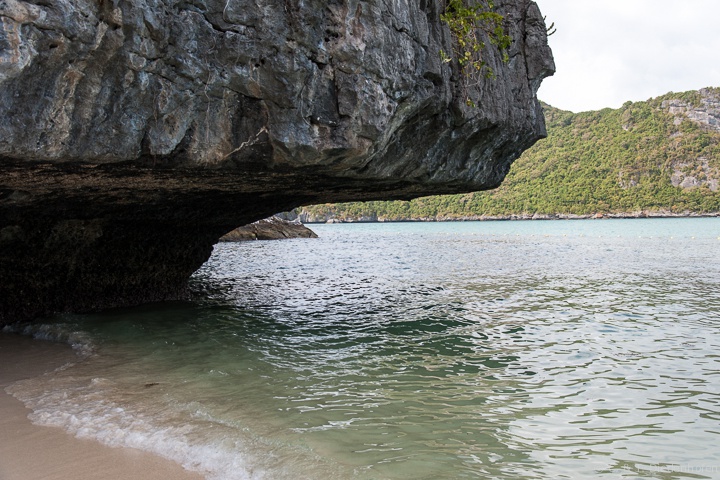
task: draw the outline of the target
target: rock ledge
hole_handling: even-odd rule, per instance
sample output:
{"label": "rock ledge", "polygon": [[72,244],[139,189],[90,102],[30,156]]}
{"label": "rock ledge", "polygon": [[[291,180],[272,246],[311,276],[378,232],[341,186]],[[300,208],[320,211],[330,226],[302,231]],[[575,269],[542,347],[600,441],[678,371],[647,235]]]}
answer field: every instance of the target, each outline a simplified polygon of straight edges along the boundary
{"label": "rock ledge", "polygon": [[[535,3],[528,0],[495,0],[513,42],[506,64],[499,53],[487,48],[482,55],[498,76],[467,85],[455,65],[442,63],[438,51],[451,51],[451,35],[440,17],[443,6],[439,0],[67,0],[42,1],[0,0],[0,279],[0,323],[61,311],[84,311],[175,298],[184,294],[187,278],[207,259],[220,236],[237,227],[301,205],[370,199],[408,199],[416,196],[488,189],[499,185],[514,159],[545,134],[544,118],[535,94],[543,78],[555,71],[542,16]],[[469,97],[479,108],[469,108],[464,101]]]}

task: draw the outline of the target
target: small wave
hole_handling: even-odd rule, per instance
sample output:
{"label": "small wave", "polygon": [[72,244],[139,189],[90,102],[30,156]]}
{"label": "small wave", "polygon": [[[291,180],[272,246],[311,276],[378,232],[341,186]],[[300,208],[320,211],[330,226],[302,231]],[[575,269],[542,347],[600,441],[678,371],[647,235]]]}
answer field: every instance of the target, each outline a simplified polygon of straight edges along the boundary
{"label": "small wave", "polygon": [[149,390],[144,386],[134,389],[123,380],[118,381],[104,377],[88,377],[76,368],[70,370],[16,382],[6,388],[6,392],[12,395],[33,411],[28,417],[34,424],[61,428],[73,436],[96,441],[108,446],[139,449],[174,461],[188,470],[200,473],[208,480],[239,480],[321,478],[349,478],[346,473],[339,474],[336,466],[327,464],[304,447],[289,444],[280,439],[255,434],[241,422],[224,421],[197,402],[186,403],[170,400],[165,394],[148,396]]}
{"label": "small wave", "polygon": [[229,436],[207,439],[199,427],[190,423],[171,425],[158,424],[151,416],[101,397],[115,383],[105,378],[94,378],[81,387],[77,386],[69,390],[67,385],[51,385],[55,388],[47,389],[47,380],[32,379],[16,382],[5,390],[34,411],[27,417],[37,425],[59,427],[79,438],[91,439],[112,447],[127,447],[143,450],[174,461],[188,470],[201,473],[209,480],[252,480],[266,478],[263,472],[248,465],[241,445]]}
{"label": "small wave", "polygon": [[2,327],[2,332],[18,334],[34,338],[34,339],[66,344],[70,345],[79,356],[84,358],[93,355],[96,348],[89,333],[78,330],[75,325],[67,323],[45,324],[34,324],[16,323]]}

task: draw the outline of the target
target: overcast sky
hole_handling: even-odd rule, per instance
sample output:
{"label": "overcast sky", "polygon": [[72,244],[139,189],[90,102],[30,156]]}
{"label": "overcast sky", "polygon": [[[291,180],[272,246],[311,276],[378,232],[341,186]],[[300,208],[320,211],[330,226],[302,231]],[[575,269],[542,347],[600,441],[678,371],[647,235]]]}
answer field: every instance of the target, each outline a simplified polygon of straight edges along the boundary
{"label": "overcast sky", "polygon": [[557,32],[548,38],[554,54],[557,71],[553,77],[545,79],[538,93],[540,99],[558,108],[576,112],[610,107],[618,108],[626,101],[639,101],[658,96],[671,91],[678,92],[712,86],[720,87],[720,0],[536,0],[548,24],[554,21]]}

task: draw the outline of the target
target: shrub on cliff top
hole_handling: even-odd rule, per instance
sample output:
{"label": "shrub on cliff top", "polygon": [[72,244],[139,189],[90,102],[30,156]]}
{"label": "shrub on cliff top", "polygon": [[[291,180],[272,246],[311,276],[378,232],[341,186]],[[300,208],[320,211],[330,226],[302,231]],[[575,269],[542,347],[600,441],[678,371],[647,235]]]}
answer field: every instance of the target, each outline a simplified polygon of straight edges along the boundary
{"label": "shrub on cliff top", "polygon": [[[491,44],[498,48],[501,53],[504,62],[508,61],[507,49],[513,40],[506,34],[503,25],[503,16],[493,11],[495,6],[492,0],[481,0],[468,6],[461,0],[449,0],[441,19],[448,25],[454,40],[452,56],[448,55],[444,50],[440,51],[441,58],[448,63],[455,59],[465,79],[465,89],[472,85],[476,85],[482,77],[487,78],[493,78],[495,74],[494,70],[488,65],[483,56],[482,52],[486,45],[482,38],[486,36]],[[474,102],[467,96],[466,103],[470,106],[475,106]]]}

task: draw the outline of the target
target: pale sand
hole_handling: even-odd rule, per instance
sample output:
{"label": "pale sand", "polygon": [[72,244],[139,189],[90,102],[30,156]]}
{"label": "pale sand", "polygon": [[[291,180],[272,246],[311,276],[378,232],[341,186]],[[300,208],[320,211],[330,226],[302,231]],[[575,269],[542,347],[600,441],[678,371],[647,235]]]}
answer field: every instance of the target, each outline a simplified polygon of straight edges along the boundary
{"label": "pale sand", "polygon": [[0,334],[0,480],[169,480],[203,480],[201,475],[187,471],[172,461],[138,450],[127,448],[111,448],[90,440],[76,439],[58,428],[33,425],[27,417],[30,411],[19,401],[5,392],[5,387],[18,380],[34,377],[76,359],[74,352],[68,346],[7,334]]}

